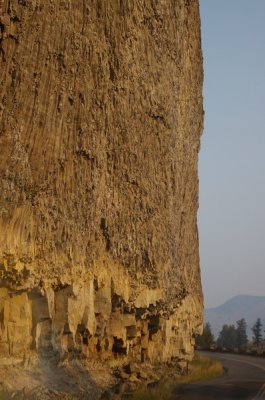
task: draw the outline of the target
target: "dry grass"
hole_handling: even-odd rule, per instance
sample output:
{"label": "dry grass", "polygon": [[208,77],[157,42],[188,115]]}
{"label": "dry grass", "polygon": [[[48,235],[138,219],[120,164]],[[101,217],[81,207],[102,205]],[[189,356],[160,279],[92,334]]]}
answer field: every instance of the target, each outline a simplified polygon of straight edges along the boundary
{"label": "dry grass", "polygon": [[224,372],[223,366],[220,362],[201,355],[196,355],[194,359],[190,365],[190,374],[182,376],[177,380],[177,384],[185,384],[197,381],[212,379],[222,376]]}
{"label": "dry grass", "polygon": [[189,374],[178,377],[176,381],[172,382],[164,382],[159,384],[154,388],[150,389],[146,389],[135,392],[130,399],[133,400],[168,400],[171,398],[173,391],[177,386],[187,384],[193,382],[200,381],[217,378],[223,375],[224,371],[222,364],[220,362],[198,355],[196,355],[194,359],[190,364],[189,369]]}

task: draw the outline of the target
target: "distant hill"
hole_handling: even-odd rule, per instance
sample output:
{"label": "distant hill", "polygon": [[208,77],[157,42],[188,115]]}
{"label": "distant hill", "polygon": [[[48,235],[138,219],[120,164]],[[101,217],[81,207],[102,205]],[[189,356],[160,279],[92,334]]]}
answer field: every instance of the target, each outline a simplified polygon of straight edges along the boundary
{"label": "distant hill", "polygon": [[263,326],[263,332],[265,329],[265,296],[238,295],[226,301],[224,304],[214,308],[205,309],[205,322],[210,322],[215,338],[217,338],[221,329],[224,324],[236,324],[236,321],[242,318],[246,319],[248,327],[248,335],[250,340],[252,336],[251,329],[259,316],[262,320]]}

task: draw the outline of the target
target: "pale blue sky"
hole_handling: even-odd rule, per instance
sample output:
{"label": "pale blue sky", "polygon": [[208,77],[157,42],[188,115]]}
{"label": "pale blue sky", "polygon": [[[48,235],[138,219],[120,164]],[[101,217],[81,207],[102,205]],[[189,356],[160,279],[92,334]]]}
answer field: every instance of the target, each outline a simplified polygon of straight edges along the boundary
{"label": "pale blue sky", "polygon": [[199,174],[200,178],[200,203],[199,216],[200,250],[202,277],[206,307],[216,306],[233,296],[239,294],[265,295],[265,79],[265,0],[200,0],[200,6],[202,25],[202,42],[204,57],[204,93],[205,127],[201,145]]}

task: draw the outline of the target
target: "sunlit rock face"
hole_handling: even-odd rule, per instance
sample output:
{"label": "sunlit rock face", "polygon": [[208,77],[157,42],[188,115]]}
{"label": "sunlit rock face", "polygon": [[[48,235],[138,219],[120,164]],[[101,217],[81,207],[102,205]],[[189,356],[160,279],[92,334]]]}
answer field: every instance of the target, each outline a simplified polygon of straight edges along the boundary
{"label": "sunlit rock face", "polygon": [[196,215],[198,206],[198,189],[197,164],[203,120],[202,99],[202,61],[200,37],[200,20],[197,0],[92,1],[66,0],[1,0],[0,25],[0,306],[0,357],[22,357],[28,352],[65,355],[71,352],[97,358],[126,357],[140,361],[148,360],[152,362],[191,358],[193,353],[193,336],[200,328],[202,316],[202,296],[200,280]]}

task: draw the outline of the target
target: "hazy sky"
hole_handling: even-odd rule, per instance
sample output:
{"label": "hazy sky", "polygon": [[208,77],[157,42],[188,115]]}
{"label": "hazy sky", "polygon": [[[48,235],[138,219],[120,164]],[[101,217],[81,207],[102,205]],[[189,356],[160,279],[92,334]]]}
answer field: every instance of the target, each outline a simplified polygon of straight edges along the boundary
{"label": "hazy sky", "polygon": [[201,269],[206,307],[216,306],[233,296],[239,294],[265,295],[265,0],[200,0],[202,27],[202,41],[204,57],[204,94],[205,128],[202,140],[200,156],[200,199],[199,222]]}

